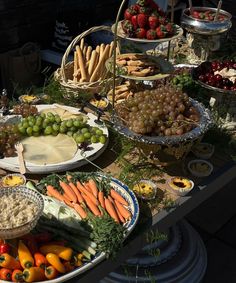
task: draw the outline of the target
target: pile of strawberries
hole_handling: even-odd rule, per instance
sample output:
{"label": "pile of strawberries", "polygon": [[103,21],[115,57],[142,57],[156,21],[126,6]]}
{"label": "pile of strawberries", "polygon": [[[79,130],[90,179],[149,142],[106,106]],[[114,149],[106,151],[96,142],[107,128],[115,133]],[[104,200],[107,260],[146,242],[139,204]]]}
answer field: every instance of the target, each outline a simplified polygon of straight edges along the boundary
{"label": "pile of strawberries", "polygon": [[153,40],[168,37],[175,33],[175,25],[169,21],[166,15],[162,9],[152,0],[137,0],[136,4],[132,5],[124,11],[124,19],[121,24],[124,31],[129,37],[134,38]]}

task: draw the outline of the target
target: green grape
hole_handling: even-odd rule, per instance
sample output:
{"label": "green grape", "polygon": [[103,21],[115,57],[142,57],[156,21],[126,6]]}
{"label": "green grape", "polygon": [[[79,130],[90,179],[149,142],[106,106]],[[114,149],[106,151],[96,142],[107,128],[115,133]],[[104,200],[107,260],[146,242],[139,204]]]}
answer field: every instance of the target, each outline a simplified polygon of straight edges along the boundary
{"label": "green grape", "polygon": [[96,135],[100,136],[103,135],[103,131],[101,129],[97,129],[99,130],[96,130]]}
{"label": "green grape", "polygon": [[85,141],[85,139],[83,135],[78,135],[75,139],[75,140],[77,143],[81,143]]}
{"label": "green grape", "polygon": [[67,121],[62,121],[61,124],[61,126],[66,127],[68,127],[66,125]]}
{"label": "green grape", "polygon": [[24,121],[23,126],[25,129],[29,127],[29,125],[26,121],[25,123]]}
{"label": "green grape", "polygon": [[91,133],[87,132],[83,134],[85,139],[90,139],[91,137]]}
{"label": "green grape", "polygon": [[39,116],[39,118],[38,116],[35,123],[37,126],[41,126],[43,122],[43,118]]}
{"label": "green grape", "polygon": [[20,133],[22,134],[26,134],[26,128],[22,127],[21,127],[19,128],[18,128]]}
{"label": "green grape", "polygon": [[40,130],[39,126],[35,125],[33,127],[33,132],[39,132]]}
{"label": "green grape", "polygon": [[26,133],[30,136],[31,136],[33,132],[33,128],[32,127],[28,127],[26,130]]}
{"label": "green grape", "polygon": [[92,143],[96,143],[100,140],[94,135],[90,137],[92,138],[90,139]]}
{"label": "green grape", "polygon": [[106,140],[106,136],[103,135],[99,137],[99,142],[103,144],[105,144]]}
{"label": "green grape", "polygon": [[73,121],[70,119],[66,121],[66,126],[69,128],[73,126]]}
{"label": "green grape", "polygon": [[73,125],[78,128],[81,127],[82,124],[78,119],[73,121]]}
{"label": "green grape", "polygon": [[42,124],[42,128],[44,128],[45,129],[48,125],[49,124],[45,122],[45,119]]}
{"label": "green grape", "polygon": [[47,115],[47,117],[51,117],[55,115],[51,112],[48,112]]}
{"label": "green grape", "polygon": [[29,126],[33,127],[35,123],[33,120],[31,120],[28,122]]}
{"label": "green grape", "polygon": [[46,135],[48,135],[52,134],[52,127],[51,126],[47,126],[44,131],[45,136]]}
{"label": "green grape", "polygon": [[78,134],[76,131],[75,134],[74,132],[72,136],[75,140]]}
{"label": "green grape", "polygon": [[67,131],[67,127],[66,127],[62,125],[61,124],[59,129],[60,133],[65,133]]}
{"label": "green grape", "polygon": [[73,136],[73,132],[71,131],[67,131],[66,135],[70,136],[71,138]]}
{"label": "green grape", "polygon": [[43,119],[47,118],[46,117],[46,114],[44,113],[40,113],[40,117]]}
{"label": "green grape", "polygon": [[77,128],[75,126],[71,126],[73,127],[70,127],[70,131],[75,132],[77,131]]}
{"label": "green grape", "polygon": [[52,133],[53,136],[57,136],[58,135],[58,131],[53,130]]}
{"label": "green grape", "polygon": [[57,114],[55,114],[54,119],[55,117],[55,122],[59,124],[61,121],[61,119],[59,115]]}
{"label": "green grape", "polygon": [[45,118],[43,122],[49,124],[50,123],[50,119],[49,118]]}
{"label": "green grape", "polygon": [[96,133],[97,129],[98,130],[100,129],[97,127],[92,127],[92,132]]}
{"label": "green grape", "polygon": [[18,129],[23,127],[23,122],[21,122],[17,125],[18,127]]}
{"label": "green grape", "polygon": [[89,131],[88,128],[82,128],[81,131],[82,135],[83,134]]}
{"label": "green grape", "polygon": [[55,118],[53,114],[52,116],[49,116],[48,118],[51,123],[54,123],[55,122]]}
{"label": "green grape", "polygon": [[52,125],[53,132],[54,131],[59,132],[60,128],[60,125],[59,125],[55,123]]}

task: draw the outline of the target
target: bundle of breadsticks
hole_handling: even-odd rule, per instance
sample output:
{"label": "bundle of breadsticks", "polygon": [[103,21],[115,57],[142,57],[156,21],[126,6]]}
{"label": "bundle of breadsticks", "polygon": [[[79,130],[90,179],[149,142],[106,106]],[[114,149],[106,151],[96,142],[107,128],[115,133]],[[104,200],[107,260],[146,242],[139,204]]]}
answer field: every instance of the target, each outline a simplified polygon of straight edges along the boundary
{"label": "bundle of breadsticks", "polygon": [[105,78],[107,72],[105,65],[106,60],[112,56],[114,47],[114,43],[113,41],[109,44],[103,44],[97,45],[95,49],[85,43],[83,38],[82,38],[79,45],[75,46],[74,57],[74,66],[73,81],[76,82],[83,83],[88,82],[92,83]]}

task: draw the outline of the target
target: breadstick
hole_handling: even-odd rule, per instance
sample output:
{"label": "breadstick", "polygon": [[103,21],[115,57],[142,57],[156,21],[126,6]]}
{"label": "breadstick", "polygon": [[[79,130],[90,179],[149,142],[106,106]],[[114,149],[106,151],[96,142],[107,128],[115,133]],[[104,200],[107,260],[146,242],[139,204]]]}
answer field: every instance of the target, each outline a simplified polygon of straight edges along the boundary
{"label": "breadstick", "polygon": [[78,72],[77,73],[78,69],[78,62],[77,53],[78,52],[74,51],[74,67],[73,80],[74,82],[78,82],[77,74]]}
{"label": "breadstick", "polygon": [[81,77],[80,82],[83,82],[88,81],[88,77],[85,66],[82,52],[79,46],[76,46],[76,50],[78,58],[80,71],[81,71]]}
{"label": "breadstick", "polygon": [[112,56],[114,47],[114,42],[113,40],[110,44],[109,58]]}
{"label": "breadstick", "polygon": [[101,59],[99,59],[99,61],[91,77],[90,78],[90,82],[94,82],[95,81],[99,78],[101,73],[102,73],[102,66],[104,66],[104,61],[107,56],[108,56],[110,48],[110,44],[106,45],[105,49],[101,57]]}
{"label": "breadstick", "polygon": [[100,54],[99,59],[100,62],[100,59],[105,49],[105,45],[103,42],[100,46],[99,56]]}
{"label": "breadstick", "polygon": [[84,39],[83,37],[80,41],[80,49],[83,50],[84,46]]}
{"label": "breadstick", "polygon": [[91,56],[90,63],[89,61],[88,73],[91,78],[91,76],[94,70],[97,63],[98,54],[97,54],[96,50],[93,50]]}
{"label": "breadstick", "polygon": [[89,61],[91,58],[92,51],[92,47],[90,46],[87,47],[86,57],[86,61]]}
{"label": "breadstick", "polygon": [[[85,44],[83,50],[82,54],[83,52],[83,57],[86,61],[87,46],[88,48],[87,44]],[[82,50],[82,49],[81,48],[81,50]]]}

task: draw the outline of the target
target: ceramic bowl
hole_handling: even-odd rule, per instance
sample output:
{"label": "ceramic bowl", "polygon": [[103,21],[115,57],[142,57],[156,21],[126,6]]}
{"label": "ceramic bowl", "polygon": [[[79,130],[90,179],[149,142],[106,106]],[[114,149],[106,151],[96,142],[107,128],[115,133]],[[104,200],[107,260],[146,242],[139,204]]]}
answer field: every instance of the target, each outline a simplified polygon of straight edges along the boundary
{"label": "ceramic bowl", "polygon": [[201,159],[194,159],[196,160],[191,160],[188,164],[188,169],[192,175],[196,176],[197,177],[206,177],[210,175],[212,173],[213,169],[213,165],[209,162],[205,160]]}

